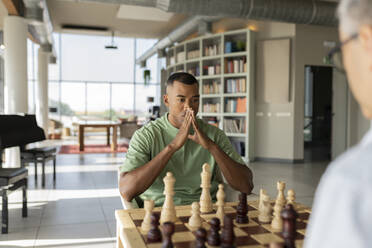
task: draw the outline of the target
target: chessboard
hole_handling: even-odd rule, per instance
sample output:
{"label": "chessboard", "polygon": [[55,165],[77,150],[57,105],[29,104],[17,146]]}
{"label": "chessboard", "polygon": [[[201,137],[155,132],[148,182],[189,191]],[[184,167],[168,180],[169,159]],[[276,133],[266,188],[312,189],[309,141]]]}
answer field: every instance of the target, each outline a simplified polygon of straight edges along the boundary
{"label": "chessboard", "polygon": [[[237,202],[226,202],[224,208],[225,215],[231,216],[234,220],[235,246],[249,248],[260,248],[267,247],[271,242],[279,243],[283,243],[283,239],[281,233],[272,229],[270,223],[264,225],[258,221],[259,210],[258,212],[258,201],[247,201],[248,211],[249,223],[245,224],[239,224],[235,222]],[[141,224],[145,214],[144,209],[131,209],[129,210],[116,210],[115,214],[117,222],[117,247],[134,248],[140,248],[144,247],[155,248],[161,248],[163,243],[147,243],[146,233],[141,230]],[[178,219],[175,225],[175,232],[172,237],[173,244],[175,248],[190,248],[195,247],[195,229],[188,227],[188,220],[191,215],[191,205],[185,206],[176,206],[176,214]],[[305,236],[306,228],[311,211],[309,208],[301,204],[296,203],[295,208],[298,214],[296,222],[296,233],[295,244],[297,248],[301,248]],[[209,222],[215,215],[218,206],[213,205],[213,213],[205,214],[201,214],[203,221],[202,225],[207,231],[211,228]],[[153,212],[157,212],[160,214],[161,208],[154,208]],[[206,247],[214,247],[207,244]],[[271,205],[274,205],[274,201],[272,201]]]}

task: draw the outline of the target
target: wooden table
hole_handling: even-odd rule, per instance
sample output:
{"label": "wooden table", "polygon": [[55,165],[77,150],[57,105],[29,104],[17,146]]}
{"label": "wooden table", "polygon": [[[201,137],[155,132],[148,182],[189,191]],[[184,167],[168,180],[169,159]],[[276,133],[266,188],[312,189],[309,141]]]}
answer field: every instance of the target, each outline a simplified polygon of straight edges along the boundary
{"label": "wooden table", "polygon": [[117,128],[120,124],[119,122],[109,121],[80,121],[82,122],[78,122],[79,130],[79,149],[80,151],[84,151],[84,128],[88,127],[95,128],[106,128],[107,132],[107,145],[110,146],[110,128],[113,128],[112,144],[111,148],[112,152],[117,150]]}
{"label": "wooden table", "polygon": [[[258,222],[258,200],[254,201],[247,201],[249,222],[248,224],[239,224],[234,221],[234,227],[236,247],[255,248],[265,248],[269,243],[274,242],[284,243],[280,232],[272,229],[270,224],[263,224]],[[149,244],[146,240],[146,234],[141,230],[140,226],[145,214],[144,209],[129,209],[127,210],[116,210],[115,215],[117,226],[117,248],[161,248],[162,243],[155,243]],[[191,205],[185,206],[176,206],[176,214],[178,219],[176,223],[176,231],[172,237],[174,248],[189,247],[194,247],[196,238],[193,233],[194,230],[188,226],[187,222],[191,214]],[[299,216],[297,220],[297,228],[295,244],[297,248],[301,248],[302,246],[307,224],[311,209],[304,205],[297,203],[296,210]],[[236,213],[237,202],[226,202],[224,208],[225,214],[235,219]],[[217,207],[215,204],[213,213],[201,215],[203,222],[202,226],[209,231],[210,226],[208,222],[211,218],[215,217]],[[158,207],[153,210],[160,213],[162,208]],[[274,200],[271,204],[274,205]],[[209,247],[216,247],[214,246],[206,246]]]}

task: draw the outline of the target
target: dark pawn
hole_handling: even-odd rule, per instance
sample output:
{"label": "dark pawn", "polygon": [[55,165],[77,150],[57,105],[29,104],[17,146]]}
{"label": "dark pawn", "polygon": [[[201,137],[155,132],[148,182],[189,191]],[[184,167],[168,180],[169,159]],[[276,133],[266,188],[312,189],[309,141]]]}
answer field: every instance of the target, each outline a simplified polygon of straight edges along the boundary
{"label": "dark pawn", "polygon": [[171,240],[171,238],[175,231],[175,227],[174,223],[170,222],[164,222],[162,227],[163,231],[164,239],[163,238],[162,248],[173,248],[172,238]]}
{"label": "dark pawn", "polygon": [[284,239],[284,248],[295,248],[296,227],[296,220],[298,216],[297,212],[296,212],[291,204],[287,204],[283,210],[281,212],[281,217],[283,221],[283,228],[282,235]]}
{"label": "dark pawn", "polygon": [[194,247],[199,248],[206,248],[205,244],[207,237],[207,233],[205,229],[201,227],[200,228],[199,227],[195,233],[196,237],[196,246]]}
{"label": "dark pawn", "polygon": [[147,235],[147,241],[148,243],[161,242],[162,238],[160,229],[159,228],[159,219],[160,217],[158,213],[152,213],[151,218],[151,227]]}
{"label": "dark pawn", "polygon": [[248,216],[247,215],[248,211],[247,202],[247,194],[245,193],[240,193],[239,198],[239,203],[237,207],[237,211],[236,222],[240,224],[244,224],[249,222]]}
{"label": "dark pawn", "polygon": [[217,218],[215,217],[210,220],[210,222],[211,228],[208,237],[208,244],[212,246],[218,246],[221,244],[219,231],[220,229],[220,220]]}
{"label": "dark pawn", "polygon": [[232,218],[226,215],[225,214],[224,221],[224,225],[222,230],[221,239],[221,247],[224,248],[235,248],[234,242],[235,238],[235,236],[233,228],[233,222]]}

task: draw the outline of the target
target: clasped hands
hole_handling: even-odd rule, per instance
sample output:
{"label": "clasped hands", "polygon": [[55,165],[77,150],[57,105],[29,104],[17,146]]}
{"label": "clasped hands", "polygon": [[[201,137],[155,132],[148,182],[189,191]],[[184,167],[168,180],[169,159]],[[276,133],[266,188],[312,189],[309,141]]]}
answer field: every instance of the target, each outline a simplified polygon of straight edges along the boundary
{"label": "clasped hands", "polygon": [[[211,146],[213,143],[214,145],[213,141],[208,138],[199,128],[196,119],[194,111],[190,108],[186,108],[186,112],[183,123],[180,128],[178,133],[172,142],[172,144],[176,150],[180,149],[185,143],[188,139],[189,139],[200,145],[204,148],[208,150]],[[190,130],[191,126],[192,126],[194,130],[194,134],[190,134]]]}

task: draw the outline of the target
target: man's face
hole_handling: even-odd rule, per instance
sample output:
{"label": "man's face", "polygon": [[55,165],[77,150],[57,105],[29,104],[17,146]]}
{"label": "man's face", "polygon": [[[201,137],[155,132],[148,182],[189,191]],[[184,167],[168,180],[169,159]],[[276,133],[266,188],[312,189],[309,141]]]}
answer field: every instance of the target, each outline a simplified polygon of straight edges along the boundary
{"label": "man's face", "polygon": [[[371,98],[372,90],[372,26],[366,26],[364,32],[362,27],[359,31],[359,38],[354,41],[350,42],[346,44],[342,47],[343,61],[344,66],[347,73],[349,85],[354,96],[358,102],[360,106],[365,117],[372,120],[372,96]],[[343,41],[350,38],[340,30],[340,40]]]}
{"label": "man's face", "polygon": [[164,101],[169,110],[169,118],[172,124],[176,124],[176,127],[180,127],[184,120],[187,108],[191,108],[196,116],[199,106],[199,97],[200,99],[199,93],[198,84],[187,85],[177,81],[174,81],[173,85],[167,87],[167,92],[164,96]]}

